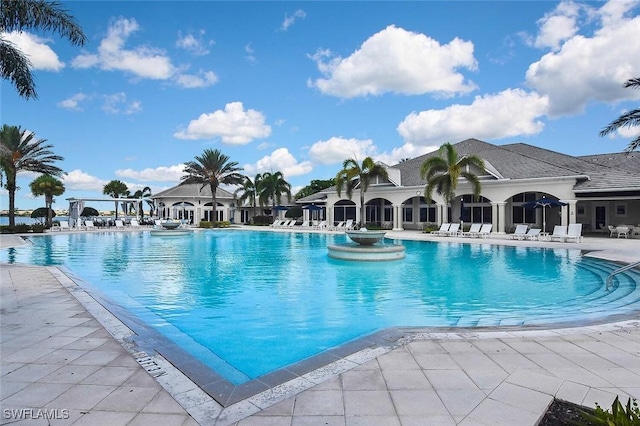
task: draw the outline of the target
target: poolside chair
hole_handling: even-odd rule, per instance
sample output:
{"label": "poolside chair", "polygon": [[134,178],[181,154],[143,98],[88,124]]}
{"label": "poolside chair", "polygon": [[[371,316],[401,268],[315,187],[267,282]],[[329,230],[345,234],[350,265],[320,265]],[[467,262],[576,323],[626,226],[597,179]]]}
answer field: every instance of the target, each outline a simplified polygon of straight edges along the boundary
{"label": "poolside chair", "polygon": [[268,226],[272,228],[277,228],[282,221],[280,220],[275,220]]}
{"label": "poolside chair", "polygon": [[558,240],[559,241],[564,242],[567,235],[567,226],[557,225],[555,225],[554,228],[553,232],[550,236],[550,241]]}
{"label": "poolside chair", "polygon": [[446,233],[443,233],[444,236],[457,236],[459,233],[460,227],[460,223],[452,223]]}
{"label": "poolside chair", "polygon": [[625,225],[621,225],[616,227],[617,238],[624,236],[624,238],[628,238],[629,234],[629,227]]}
{"label": "poolside chair", "polygon": [[348,230],[352,230],[354,226],[353,223],[354,221],[352,219],[348,219],[345,223],[345,229]]}
{"label": "poolside chair", "polygon": [[137,219],[131,219],[130,224],[131,227],[134,228],[138,228],[140,227],[139,223]]}
{"label": "poolside chair", "polygon": [[305,221],[304,220],[300,226],[302,228],[309,228],[309,222],[310,221],[306,220]]}
{"label": "poolside chair", "polygon": [[314,229],[322,230],[326,229],[327,226],[326,221],[320,221],[319,223],[314,226]]}
{"label": "poolside chair", "polygon": [[333,230],[343,230],[345,225],[345,222],[343,221],[341,221],[336,225],[331,228]]}
{"label": "poolside chair", "polygon": [[617,236],[617,231],[616,227],[612,226],[613,225],[608,225],[608,229],[610,233],[609,237]]}
{"label": "poolside chair", "polygon": [[154,219],[154,227],[155,229],[159,229],[162,228],[162,221],[160,219],[156,219],[155,221]]}
{"label": "poolside chair", "polygon": [[528,229],[528,225],[524,224],[518,224],[513,234],[510,235],[510,238],[513,239],[523,240],[526,235]]}
{"label": "poolside chair", "polygon": [[480,230],[477,235],[477,237],[486,238],[487,238],[490,236],[492,228],[492,224],[482,224],[482,226]]}
{"label": "poolside chair", "polygon": [[473,223],[470,228],[469,231],[464,232],[464,231],[460,233],[461,236],[468,237],[474,237],[480,231],[482,224],[480,223]]}
{"label": "poolside chair", "polygon": [[60,231],[69,231],[70,229],[69,222],[67,221],[60,221],[59,224]]}
{"label": "poolside chair", "polygon": [[439,236],[446,235],[447,231],[448,232],[451,225],[450,223],[442,223],[439,229],[434,231],[431,231],[431,234]]}
{"label": "poolside chair", "polygon": [[91,231],[97,229],[95,226],[93,221],[91,220],[86,220],[84,224],[86,230]]}
{"label": "poolside chair", "polygon": [[569,224],[568,227],[567,235],[565,237],[564,241],[566,242],[571,240],[575,240],[576,243],[581,242],[583,239],[581,232],[582,234],[582,224],[580,223],[576,223],[572,224]]}
{"label": "poolside chair", "polygon": [[115,220],[115,228],[118,229],[124,229],[124,224],[122,220]]}
{"label": "poolside chair", "polygon": [[536,228],[532,228],[527,231],[527,232],[524,237],[524,239],[531,241],[535,240],[539,240],[539,236],[541,231],[541,229]]}

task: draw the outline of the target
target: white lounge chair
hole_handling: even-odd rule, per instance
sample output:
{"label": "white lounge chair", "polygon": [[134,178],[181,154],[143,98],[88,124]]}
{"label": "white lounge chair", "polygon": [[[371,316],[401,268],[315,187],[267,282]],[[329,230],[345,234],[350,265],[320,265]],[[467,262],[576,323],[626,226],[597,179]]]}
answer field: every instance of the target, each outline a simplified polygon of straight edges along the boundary
{"label": "white lounge chair", "polygon": [[348,219],[345,223],[345,229],[348,230],[352,230],[354,226],[353,222],[355,222],[351,219]]}
{"label": "white lounge chair", "polygon": [[137,219],[131,219],[130,224],[131,227],[134,228],[139,228],[140,226],[140,225]]}
{"label": "white lounge chair", "polygon": [[275,220],[268,226],[274,228],[280,227],[278,226],[280,225],[282,221],[280,220]]}
{"label": "white lounge chair", "polygon": [[461,234],[462,236],[469,237],[474,237],[480,231],[482,224],[480,223],[473,223],[470,228],[469,231],[463,232]]}
{"label": "white lounge chair", "polygon": [[565,237],[564,241],[566,242],[572,240],[573,240],[577,243],[582,241],[583,239],[581,232],[582,234],[582,224],[580,223],[576,223],[572,224],[569,224],[568,227],[567,235]]}
{"label": "white lounge chair", "polygon": [[558,240],[559,241],[564,242],[567,235],[567,226],[557,225],[555,225],[554,228],[553,232],[550,236],[550,241]]}
{"label": "white lounge chair", "polygon": [[316,229],[321,230],[322,230],[326,229],[327,226],[326,221],[321,221],[313,227]]}
{"label": "white lounge chair", "polygon": [[539,238],[539,234],[540,236],[541,229],[536,228],[533,228],[529,229],[524,237],[524,239],[531,241],[540,239]]}
{"label": "white lounge chair", "polygon": [[448,236],[456,236],[459,234],[460,224],[461,223],[452,223],[447,231],[441,235]]}
{"label": "white lounge chair", "polygon": [[124,229],[124,224],[122,220],[115,220],[115,228],[118,229]]}
{"label": "white lounge chair", "polygon": [[343,221],[339,221],[338,224],[332,227],[332,230],[343,230],[345,226],[345,222]]}
{"label": "white lounge chair", "polygon": [[62,231],[69,231],[70,229],[69,222],[67,221],[60,221],[59,224],[59,230]]}
{"label": "white lounge chair", "polygon": [[511,234],[510,238],[514,239],[523,240],[525,237],[528,229],[528,225],[524,224],[518,224],[513,234]]}
{"label": "white lounge chair", "polygon": [[442,223],[439,229],[431,232],[431,234],[439,236],[446,235],[451,225],[450,223]]}
{"label": "white lounge chair", "polygon": [[310,221],[306,220],[305,221],[304,220],[300,226],[302,228],[309,228],[309,222]]}
{"label": "white lounge chair", "polygon": [[486,238],[487,238],[490,236],[492,228],[492,224],[482,224],[482,226],[480,230],[477,235],[477,237]]}
{"label": "white lounge chair", "polygon": [[93,221],[91,220],[86,220],[84,224],[86,230],[90,231],[98,229],[95,226]]}

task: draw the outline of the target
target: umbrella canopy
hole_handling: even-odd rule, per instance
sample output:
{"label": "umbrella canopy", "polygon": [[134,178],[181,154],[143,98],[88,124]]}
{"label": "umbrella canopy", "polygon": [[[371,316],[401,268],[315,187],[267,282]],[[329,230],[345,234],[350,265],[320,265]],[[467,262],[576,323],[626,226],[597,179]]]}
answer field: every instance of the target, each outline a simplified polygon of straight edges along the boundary
{"label": "umbrella canopy", "polygon": [[550,199],[543,197],[543,198],[533,201],[522,204],[522,207],[527,208],[543,208],[543,231],[541,232],[546,232],[546,209],[550,207],[566,206],[568,204],[558,200]]}

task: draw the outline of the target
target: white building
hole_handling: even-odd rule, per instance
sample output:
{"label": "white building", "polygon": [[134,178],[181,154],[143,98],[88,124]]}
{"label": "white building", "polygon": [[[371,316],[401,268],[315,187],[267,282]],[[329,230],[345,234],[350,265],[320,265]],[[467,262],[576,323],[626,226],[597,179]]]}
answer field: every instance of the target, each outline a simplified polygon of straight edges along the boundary
{"label": "white building", "polygon": [[[516,224],[525,223],[542,228],[542,211],[538,209],[524,209],[522,203],[545,197],[560,200],[568,205],[559,208],[547,209],[546,228],[551,229],[557,224],[582,223],[585,232],[604,230],[609,225],[640,225],[640,153],[627,154],[621,153],[575,157],[521,143],[498,146],[474,139],[468,139],[454,145],[459,157],[475,154],[484,160],[486,172],[480,175],[478,170],[469,170],[479,176],[482,187],[480,200],[474,201],[470,185],[463,179],[459,181],[455,200],[448,206],[434,190],[432,203],[427,204],[424,199],[425,182],[420,176],[420,167],[426,158],[439,154],[434,152],[387,167],[389,179],[372,183],[365,195],[366,222],[391,229],[423,229],[425,225],[456,221],[463,217],[467,222],[492,223],[494,232],[509,232]],[[189,220],[197,223],[210,215],[211,195],[207,188],[200,190],[200,185],[179,185],[154,196],[161,216]],[[325,208],[320,214],[330,223],[351,219],[360,222],[359,196],[357,188],[350,201],[343,191],[341,197],[331,188],[297,201],[299,206],[314,204]],[[218,219],[239,223],[248,223],[254,214],[265,214],[244,206],[239,207],[229,192],[218,189]],[[461,201],[465,207],[461,216]]]}

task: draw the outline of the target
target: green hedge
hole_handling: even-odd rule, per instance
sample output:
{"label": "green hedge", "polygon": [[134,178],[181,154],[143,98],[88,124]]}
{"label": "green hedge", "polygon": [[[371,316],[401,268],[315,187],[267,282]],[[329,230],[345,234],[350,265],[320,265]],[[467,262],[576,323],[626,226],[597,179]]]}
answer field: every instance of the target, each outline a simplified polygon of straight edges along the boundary
{"label": "green hedge", "polygon": [[27,233],[42,233],[46,230],[46,226],[41,224],[35,224],[31,225],[27,224],[16,224],[15,226],[11,226],[7,225],[3,226],[0,226],[0,233],[4,234]]}

